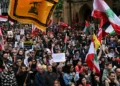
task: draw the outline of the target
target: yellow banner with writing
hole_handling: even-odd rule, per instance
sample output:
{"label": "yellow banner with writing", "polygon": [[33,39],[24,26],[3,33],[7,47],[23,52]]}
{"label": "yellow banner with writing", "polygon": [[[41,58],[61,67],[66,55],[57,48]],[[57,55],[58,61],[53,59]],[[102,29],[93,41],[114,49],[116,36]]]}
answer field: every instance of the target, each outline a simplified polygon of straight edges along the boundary
{"label": "yellow banner with writing", "polygon": [[59,0],[10,0],[9,8],[8,13],[10,17],[22,23],[31,23],[35,25],[41,30],[43,31],[46,30],[47,25],[50,18],[56,5],[58,1]]}

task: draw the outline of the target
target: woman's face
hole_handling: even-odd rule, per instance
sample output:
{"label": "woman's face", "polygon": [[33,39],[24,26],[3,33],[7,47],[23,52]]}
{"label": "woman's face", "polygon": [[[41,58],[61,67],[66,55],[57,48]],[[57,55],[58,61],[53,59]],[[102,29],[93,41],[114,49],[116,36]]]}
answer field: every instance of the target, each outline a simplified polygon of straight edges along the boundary
{"label": "woman's face", "polygon": [[19,51],[19,54],[22,55],[23,55],[23,51]]}
{"label": "woman's face", "polygon": [[81,66],[82,64],[82,62],[80,60],[78,63],[78,66]]}
{"label": "woman's face", "polygon": [[85,83],[87,82],[85,78],[83,78],[82,81],[83,84],[87,84]]}

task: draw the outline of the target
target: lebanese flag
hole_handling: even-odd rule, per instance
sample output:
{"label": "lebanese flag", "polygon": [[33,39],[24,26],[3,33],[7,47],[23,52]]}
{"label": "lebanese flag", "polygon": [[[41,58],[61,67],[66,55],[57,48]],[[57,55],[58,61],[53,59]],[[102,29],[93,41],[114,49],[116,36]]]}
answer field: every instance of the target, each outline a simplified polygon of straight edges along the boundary
{"label": "lebanese flag", "polygon": [[101,19],[101,20],[98,33],[97,36],[97,37],[100,42],[100,45],[102,43],[102,39],[107,35],[108,35],[107,31],[106,33],[104,29],[102,29],[103,25],[103,19]]}
{"label": "lebanese flag", "polygon": [[85,60],[88,65],[92,71],[93,70],[95,69],[96,73],[100,74],[100,70],[99,63],[96,51],[94,44],[94,43],[93,39],[92,42],[91,42],[89,50],[87,56],[86,54],[86,59]]}
{"label": "lebanese flag", "polygon": [[111,35],[114,35],[115,33],[115,31],[113,27],[111,26],[113,25],[109,25],[105,31],[107,33]]}
{"label": "lebanese flag", "polygon": [[36,29],[37,27],[36,26],[32,24],[32,30],[31,35],[33,38],[36,34]]}
{"label": "lebanese flag", "polygon": [[105,23],[104,23],[102,27],[102,28],[105,32],[106,33],[110,35],[112,35],[116,34],[115,30],[114,30],[112,25],[111,25],[109,21]]}
{"label": "lebanese flag", "polygon": [[64,39],[64,43],[66,43],[68,39],[67,34],[67,32]]}
{"label": "lebanese flag", "polygon": [[0,29],[0,50],[4,50],[4,42],[2,32],[1,27]]}
{"label": "lebanese flag", "polygon": [[[9,21],[8,20],[8,18],[9,17],[5,16],[0,15],[0,21],[5,22]],[[10,25],[13,25],[15,23],[13,21],[9,20]]]}
{"label": "lebanese flag", "polygon": [[83,32],[87,34],[89,33],[89,31],[90,25],[88,21],[85,21],[85,26]]}
{"label": "lebanese flag", "polygon": [[110,23],[114,29],[116,33],[120,34],[120,20],[118,16],[117,18],[117,16],[106,3],[104,0],[94,0],[93,4],[93,8],[92,15],[93,17],[103,19],[104,24],[108,19]]}
{"label": "lebanese flag", "polygon": [[101,28],[100,27],[99,33],[98,31],[97,37],[100,42],[101,43],[102,43],[102,39],[109,34],[104,30]]}

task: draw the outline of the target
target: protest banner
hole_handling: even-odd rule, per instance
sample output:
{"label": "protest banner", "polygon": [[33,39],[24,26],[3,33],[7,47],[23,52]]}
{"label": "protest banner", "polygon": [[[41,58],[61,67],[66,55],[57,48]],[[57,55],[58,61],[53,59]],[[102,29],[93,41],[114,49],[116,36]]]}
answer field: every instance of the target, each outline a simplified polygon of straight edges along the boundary
{"label": "protest banner", "polygon": [[57,54],[52,54],[53,62],[65,62],[66,61],[65,57],[65,53],[55,53]]}
{"label": "protest banner", "polygon": [[24,48],[28,50],[31,49],[32,49],[32,44],[34,44],[30,41],[25,41],[24,44]]}

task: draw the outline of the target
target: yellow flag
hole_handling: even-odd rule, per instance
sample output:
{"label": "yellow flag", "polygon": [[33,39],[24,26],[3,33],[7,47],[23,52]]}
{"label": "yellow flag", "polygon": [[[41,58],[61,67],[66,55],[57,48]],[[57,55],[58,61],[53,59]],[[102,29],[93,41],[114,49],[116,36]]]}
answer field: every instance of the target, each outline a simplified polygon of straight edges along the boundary
{"label": "yellow flag", "polygon": [[93,34],[93,39],[96,51],[100,46],[100,42],[97,38],[95,34]]}
{"label": "yellow flag", "polygon": [[8,13],[10,17],[22,23],[31,23],[35,25],[40,29],[43,31],[46,30],[47,25],[52,13],[53,13],[53,11],[58,1],[59,0],[10,0],[9,9]]}

